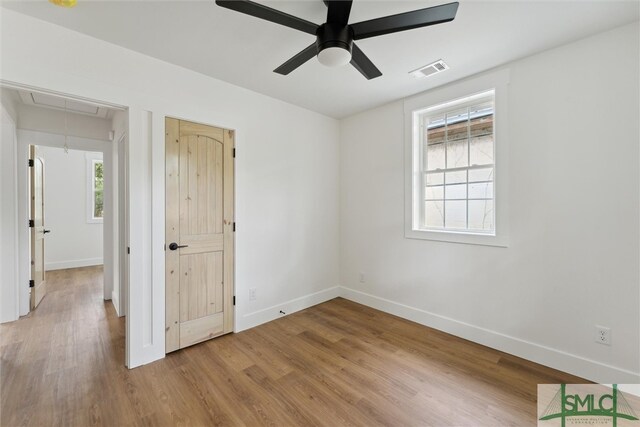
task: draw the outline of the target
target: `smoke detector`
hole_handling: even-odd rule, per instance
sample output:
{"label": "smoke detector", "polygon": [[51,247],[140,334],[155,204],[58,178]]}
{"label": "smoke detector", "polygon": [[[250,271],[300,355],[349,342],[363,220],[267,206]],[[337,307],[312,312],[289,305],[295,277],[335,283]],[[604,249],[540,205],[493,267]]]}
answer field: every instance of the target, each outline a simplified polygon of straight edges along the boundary
{"label": "smoke detector", "polygon": [[441,59],[432,63],[421,67],[417,69],[410,72],[411,75],[416,78],[428,77],[446,70],[450,67]]}

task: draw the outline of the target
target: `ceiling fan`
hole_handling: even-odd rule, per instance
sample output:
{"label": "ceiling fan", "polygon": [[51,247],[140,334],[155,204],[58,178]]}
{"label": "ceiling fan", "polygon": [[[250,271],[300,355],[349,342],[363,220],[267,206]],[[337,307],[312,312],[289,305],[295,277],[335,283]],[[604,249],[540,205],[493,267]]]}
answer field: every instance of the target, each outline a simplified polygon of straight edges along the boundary
{"label": "ceiling fan", "polygon": [[315,42],[274,70],[278,74],[287,75],[316,55],[320,63],[332,67],[343,65],[350,63],[369,80],[378,77],[383,74],[357,46],[353,41],[452,21],[455,17],[458,7],[458,2],[450,3],[352,24],[348,24],[352,0],[325,0],[324,2],[328,8],[327,19],[324,24],[319,25],[249,0],[216,0],[217,5],[304,32],[316,36]]}

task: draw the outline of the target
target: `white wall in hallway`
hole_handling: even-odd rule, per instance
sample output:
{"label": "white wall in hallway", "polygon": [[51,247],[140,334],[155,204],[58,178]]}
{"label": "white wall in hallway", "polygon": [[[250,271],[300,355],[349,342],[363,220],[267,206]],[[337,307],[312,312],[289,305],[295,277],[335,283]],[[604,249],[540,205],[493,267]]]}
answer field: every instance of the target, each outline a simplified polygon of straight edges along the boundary
{"label": "white wall in hallway", "polygon": [[67,153],[62,148],[38,146],[38,151],[44,162],[45,204],[45,228],[52,230],[45,238],[45,270],[51,270],[103,264],[103,223],[87,223],[87,189],[88,183],[87,172],[87,161],[91,158],[102,159],[102,153],[72,150]]}
{"label": "white wall in hallway", "polygon": [[[639,29],[635,23],[505,65],[511,71],[508,104],[508,140],[497,142],[509,145],[509,175],[497,178],[509,181],[509,247],[503,248],[410,239],[404,238],[404,124],[402,100],[344,119],[341,123],[340,161],[341,283],[346,289],[345,296],[479,342],[600,382],[640,382],[640,232]],[[609,326],[612,331],[612,347],[594,343],[595,325]],[[595,60],[610,67],[594,67]],[[363,284],[359,279],[361,271],[366,276]]]}

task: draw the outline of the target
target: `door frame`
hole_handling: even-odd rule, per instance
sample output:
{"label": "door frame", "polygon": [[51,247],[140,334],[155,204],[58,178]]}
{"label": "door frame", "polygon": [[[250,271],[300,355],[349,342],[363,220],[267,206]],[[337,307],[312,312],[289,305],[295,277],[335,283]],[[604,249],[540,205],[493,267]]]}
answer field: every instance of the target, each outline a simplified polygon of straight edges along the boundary
{"label": "door frame", "polygon": [[[164,185],[164,198],[163,196],[164,210],[163,239],[166,239],[166,206],[167,202],[166,195],[166,137],[167,133],[166,124],[167,119],[174,119],[180,121],[184,121],[205,126],[218,128],[224,131],[230,131],[233,137],[232,154],[233,167],[232,176],[233,179],[231,193],[231,203],[233,220],[232,245],[231,253],[232,259],[232,278],[231,295],[232,293],[230,331],[227,333],[235,333],[237,321],[236,298],[236,261],[237,250],[235,229],[237,199],[236,190],[236,160],[235,149],[237,141],[237,130],[232,128],[217,124],[204,122],[199,120],[195,120],[175,115],[171,115],[167,114],[162,118],[165,141],[162,145],[163,155],[163,174],[165,178]],[[167,276],[166,273],[164,278],[165,300],[165,331],[166,329],[166,302]],[[166,243],[165,241],[165,269],[166,267]],[[166,350],[166,343],[165,346],[165,354],[169,354]]]}
{"label": "door frame", "polygon": [[[18,179],[18,224],[27,224],[30,216],[30,211],[28,183],[28,170],[29,146],[32,145],[64,149],[64,141],[35,141],[18,139],[18,163],[17,167]],[[105,221],[103,225],[103,256],[105,272],[109,269],[113,270],[114,265],[107,255],[109,251],[113,251],[115,244],[109,245],[108,240],[104,238],[109,232],[113,233],[114,227],[113,214],[109,211],[112,207],[111,201],[105,197]],[[93,152],[102,152],[105,159],[109,156],[110,149],[105,141],[68,137],[68,143],[69,149]],[[30,258],[30,241],[19,237],[19,246],[26,249],[19,254],[19,269],[26,272],[29,277],[31,273]],[[20,317],[28,314],[31,310],[30,306],[22,300],[29,300],[29,291],[22,286],[22,279],[17,284],[20,301]],[[113,284],[104,282],[103,287],[104,299],[110,299],[111,291]],[[30,234],[28,227],[24,233],[20,226],[18,236],[26,236]],[[115,177],[110,172],[109,186],[111,186]],[[17,130],[20,136],[21,130]],[[20,160],[24,156],[24,161]],[[29,283],[27,278],[25,283]]]}
{"label": "door frame", "polygon": [[[30,215],[30,206],[28,198],[28,173],[29,145],[36,145],[63,148],[65,142],[55,141],[26,141],[18,137],[23,130],[16,127],[15,147],[16,151],[16,194],[14,195],[17,208],[16,220],[18,225],[16,247],[18,273],[16,283],[17,300],[16,317],[23,316],[30,312],[30,303],[28,283],[31,274],[30,257],[30,230],[27,226]],[[119,157],[124,155],[127,160],[129,151],[128,123],[130,119],[130,107],[94,99],[8,81],[0,79],[0,87],[12,90],[24,90],[76,101],[125,112],[127,124],[124,134],[125,140],[122,151],[112,149],[113,145],[119,143],[119,140],[111,141],[72,137],[67,138],[69,148],[84,151],[102,152],[105,159],[109,158],[111,163],[110,172],[111,199],[119,198],[122,191],[128,199],[129,182],[127,170],[121,171],[118,167],[118,174],[113,173],[113,164],[118,162]],[[120,277],[126,277],[126,283],[119,283],[120,289],[126,289],[119,296],[122,314],[128,314],[127,295],[129,291],[129,279],[128,262],[122,267],[113,257],[120,259],[127,256],[125,249],[128,245],[128,241],[121,241],[122,234],[119,230],[124,229],[127,240],[130,220],[130,213],[128,209],[128,200],[125,207],[118,204],[116,211],[113,201],[105,202],[105,212],[110,209],[110,229],[113,236],[109,249],[106,244],[107,239],[103,239],[105,266],[109,261],[114,282],[103,286],[109,285],[109,295],[112,294],[114,283],[118,284]],[[129,336],[128,325],[125,329],[125,364],[129,367]],[[120,210],[123,210],[124,225],[119,222]],[[114,255],[107,256],[107,250]],[[120,274],[123,267],[125,269],[124,274]],[[107,229],[105,220],[104,234]]]}

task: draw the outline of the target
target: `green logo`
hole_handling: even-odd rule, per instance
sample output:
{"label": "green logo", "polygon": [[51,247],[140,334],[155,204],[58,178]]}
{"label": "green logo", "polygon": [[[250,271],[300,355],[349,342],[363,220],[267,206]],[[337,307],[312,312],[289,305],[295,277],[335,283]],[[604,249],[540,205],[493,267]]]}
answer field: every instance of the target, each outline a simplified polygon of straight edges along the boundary
{"label": "green logo", "polygon": [[639,419],[621,391],[618,390],[617,384],[613,384],[610,394],[583,393],[567,394],[566,388],[566,384],[561,384],[559,389],[546,408],[539,420],[544,421],[559,418],[561,419],[561,426],[565,427],[566,419],[572,417],[607,417],[612,418],[613,427],[616,427],[618,419],[623,419],[635,421]]}

